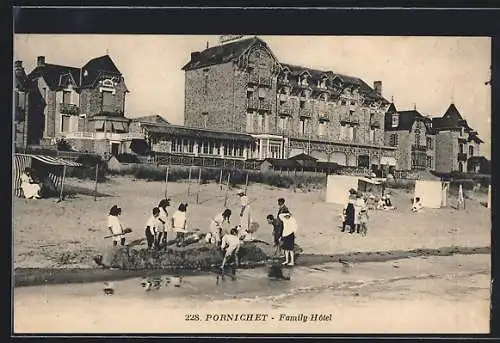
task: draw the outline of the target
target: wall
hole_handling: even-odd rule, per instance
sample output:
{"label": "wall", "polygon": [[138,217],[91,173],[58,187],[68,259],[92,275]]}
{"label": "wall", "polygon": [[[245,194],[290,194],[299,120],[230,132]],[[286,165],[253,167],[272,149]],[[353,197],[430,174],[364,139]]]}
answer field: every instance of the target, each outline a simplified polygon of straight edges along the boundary
{"label": "wall", "polygon": [[[80,95],[80,113],[85,114],[89,117],[99,115],[102,111],[101,105],[102,101],[102,95],[99,89],[99,84],[94,88],[86,88],[81,90]],[[124,82],[120,81],[115,87],[116,92],[113,98],[111,109],[107,111],[115,113],[123,113],[124,109],[126,90]]]}
{"label": "wall", "polygon": [[[204,119],[202,113],[207,112],[207,128],[232,131],[234,119],[233,112],[233,83],[234,77],[233,62],[203,68],[185,71],[185,117],[184,124],[191,127],[204,128]],[[204,93],[205,70],[207,70],[208,80],[206,89],[208,93]]]}
{"label": "wall", "polygon": [[73,149],[80,152],[85,152],[94,153],[100,155],[110,154],[110,144],[109,140],[81,139],[66,139],[72,148]]}
{"label": "wall", "polygon": [[454,160],[454,156],[456,160],[458,149],[457,147],[455,150],[453,142],[454,138],[450,131],[441,131],[436,135],[435,146],[435,156],[436,160],[435,165],[436,166],[435,170],[438,172],[450,172],[455,169]]}

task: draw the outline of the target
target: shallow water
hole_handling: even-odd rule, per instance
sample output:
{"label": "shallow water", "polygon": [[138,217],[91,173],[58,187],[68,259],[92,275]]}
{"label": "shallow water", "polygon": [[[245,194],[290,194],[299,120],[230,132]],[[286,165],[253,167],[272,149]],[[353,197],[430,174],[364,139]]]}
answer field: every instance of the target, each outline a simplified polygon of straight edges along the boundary
{"label": "shallow water", "polygon": [[[333,332],[484,332],[488,330],[489,310],[489,255],[457,256],[418,258],[390,262],[353,264],[346,272],[340,263],[331,263],[313,267],[294,267],[289,281],[268,279],[266,268],[238,270],[234,281],[228,276],[217,282],[217,274],[190,276],[184,277],[179,287],[163,284],[159,290],[146,291],[140,284],[141,278],[113,282],[115,294],[111,296],[104,295],[102,283],[42,286],[16,288],[14,294],[15,332],[237,332]],[[250,311],[268,314],[267,322],[253,322],[235,326],[233,322],[215,322],[207,319],[207,315],[225,313],[241,313]],[[315,313],[333,317],[323,322],[303,321],[300,313],[307,317]],[[279,321],[281,315],[296,316],[300,321]],[[371,318],[357,324],[353,318]],[[114,319],[118,316],[123,317],[119,326]],[[199,320],[188,320],[189,315],[198,316]],[[387,319],[383,321],[379,313],[387,314]]]}

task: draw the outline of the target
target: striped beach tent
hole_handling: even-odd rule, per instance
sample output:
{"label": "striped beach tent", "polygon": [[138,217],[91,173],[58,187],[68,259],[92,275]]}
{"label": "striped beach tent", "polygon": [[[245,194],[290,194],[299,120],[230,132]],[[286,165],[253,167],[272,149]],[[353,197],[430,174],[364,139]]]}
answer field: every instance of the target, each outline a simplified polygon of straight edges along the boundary
{"label": "striped beach tent", "polygon": [[14,156],[13,167],[13,186],[15,195],[19,197],[22,196],[21,183],[21,175],[27,167],[34,169],[41,178],[45,185],[56,190],[61,188],[63,183],[66,167],[81,167],[82,164],[75,162],[66,160],[52,156],[27,154],[16,153]]}

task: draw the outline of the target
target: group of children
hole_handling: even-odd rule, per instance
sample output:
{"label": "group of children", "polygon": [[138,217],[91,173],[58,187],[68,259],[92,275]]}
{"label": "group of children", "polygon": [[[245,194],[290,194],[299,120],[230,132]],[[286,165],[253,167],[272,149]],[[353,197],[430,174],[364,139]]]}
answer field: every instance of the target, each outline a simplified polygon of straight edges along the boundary
{"label": "group of children", "polygon": [[343,210],[342,217],[342,227],[341,232],[345,232],[348,226],[350,235],[355,232],[364,236],[366,236],[368,227],[368,222],[369,218],[367,205],[365,200],[360,192],[358,192],[354,189],[350,189],[347,203]]}
{"label": "group of children", "polygon": [[295,258],[294,253],[295,240],[298,227],[297,223],[285,203],[285,198],[278,198],[278,212],[275,218],[271,213],[266,218],[268,223],[273,226],[273,235],[274,245],[276,249],[275,254],[283,252],[285,260],[282,264],[284,265],[293,266]]}

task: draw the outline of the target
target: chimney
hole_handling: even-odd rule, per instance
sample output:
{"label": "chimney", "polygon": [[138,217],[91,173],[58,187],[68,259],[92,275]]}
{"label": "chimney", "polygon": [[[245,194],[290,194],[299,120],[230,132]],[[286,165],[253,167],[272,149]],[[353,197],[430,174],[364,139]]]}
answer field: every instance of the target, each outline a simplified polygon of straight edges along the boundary
{"label": "chimney", "polygon": [[23,62],[19,60],[18,60],[16,61],[15,62],[15,69],[22,69],[23,67]]}
{"label": "chimney", "polygon": [[382,81],[374,81],[373,86],[374,89],[376,93],[380,96],[382,96]]}
{"label": "chimney", "polygon": [[209,43],[207,40],[206,45],[206,49],[209,49]]}
{"label": "chimney", "polygon": [[200,54],[200,52],[196,51],[195,52],[191,52],[191,60],[193,60],[197,59]]}
{"label": "chimney", "polygon": [[45,56],[38,56],[37,59],[37,66],[41,67],[45,65]]}

